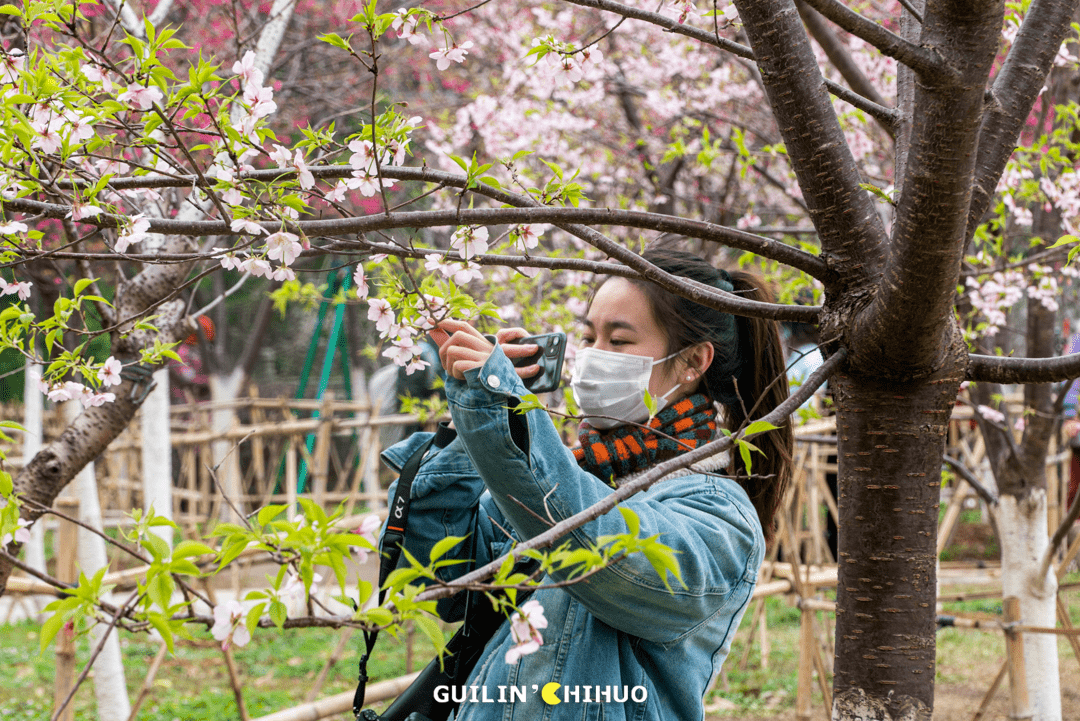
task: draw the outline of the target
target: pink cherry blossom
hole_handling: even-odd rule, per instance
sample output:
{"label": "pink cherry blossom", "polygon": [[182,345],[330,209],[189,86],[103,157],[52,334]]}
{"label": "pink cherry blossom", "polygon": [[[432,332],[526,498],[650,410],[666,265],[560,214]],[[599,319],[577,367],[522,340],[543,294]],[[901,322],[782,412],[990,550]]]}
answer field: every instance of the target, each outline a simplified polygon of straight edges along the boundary
{"label": "pink cherry blossom", "polygon": [[81,69],[82,73],[86,79],[92,83],[101,84],[105,92],[111,93],[113,90],[113,83],[108,73],[95,65],[84,65]]}
{"label": "pink cherry blossom", "polygon": [[9,283],[0,277],[0,296],[17,294],[21,300],[28,300],[32,291],[32,283],[28,281],[16,282]]}
{"label": "pink cherry blossom", "polygon": [[[483,275],[478,264],[469,261],[454,270],[452,277],[454,283],[460,286],[464,285],[473,280],[479,280],[483,278]],[[452,270],[454,266],[450,266]]]}
{"label": "pink cherry blossom", "polygon": [[280,231],[267,237],[266,242],[267,257],[273,260],[278,260],[286,266],[290,266],[304,249],[298,240],[298,236],[290,232]]}
{"label": "pink cherry blossom", "polygon": [[241,60],[235,62],[232,67],[232,71],[239,76],[244,86],[253,85],[257,87],[262,86],[263,80],[263,72],[255,66],[255,55],[254,51],[248,50]]}
{"label": "pink cherry blossom", "polygon": [[421,18],[418,14],[408,15],[408,9],[400,9],[391,25],[392,29],[399,33],[399,38],[406,39],[413,45],[426,45],[428,41],[427,37],[416,32],[417,27]]}
{"label": "pink cherry blossom", "polygon": [[273,90],[268,87],[260,87],[249,84],[245,89],[244,94],[244,100],[251,109],[250,114],[251,119],[258,119],[273,114],[277,109],[277,105],[273,98]]}
{"label": "pink cherry blossom", "polygon": [[213,613],[215,622],[210,632],[214,638],[222,642],[222,648],[226,649],[231,645],[243,648],[251,639],[250,633],[243,621],[245,613],[244,607],[237,600],[229,600],[215,606]]}
{"label": "pink cherry blossom", "polygon": [[517,230],[517,236],[519,241],[524,245],[525,249],[535,249],[538,245],[539,237],[549,227],[545,224],[528,224],[520,226]]}
{"label": "pink cherry blossom", "polygon": [[75,221],[90,217],[94,217],[104,212],[101,208],[95,205],[88,205],[76,202],[73,206],[69,216]]}
{"label": "pink cherry blossom", "polygon": [[506,651],[505,660],[506,664],[516,664],[521,656],[536,652],[544,642],[540,630],[547,627],[548,622],[544,615],[542,606],[535,600],[529,600],[524,603],[519,610],[511,617],[511,637],[515,645]]}
{"label": "pink cherry blossom", "polygon": [[87,389],[88,392],[84,393],[79,399],[84,408],[88,408],[100,406],[108,402],[114,402],[116,397],[114,393],[110,392],[99,393],[95,394]]}
{"label": "pink cherry blossom", "polygon": [[270,277],[276,281],[290,281],[295,280],[295,273],[291,268],[284,266],[280,266],[274,270]]}
{"label": "pink cherry blossom", "polygon": [[461,254],[462,258],[467,260],[478,254],[487,252],[489,233],[485,227],[477,227],[467,226],[458,229],[451,237],[450,245]]}
{"label": "pink cherry blossom", "polygon": [[[377,534],[381,526],[381,522],[379,518],[376,514],[369,514],[362,519],[360,526],[356,529],[355,533],[361,536],[370,543],[373,547],[377,547]],[[353,546],[357,555],[358,563],[365,563],[369,550],[362,546]]]}
{"label": "pink cherry blossom", "polygon": [[369,320],[376,323],[376,329],[381,333],[388,331],[390,326],[394,324],[395,316],[388,301],[384,299],[368,299],[369,308],[367,316]]}
{"label": "pink cherry blossom", "polygon": [[230,226],[231,230],[236,233],[244,233],[252,235],[268,234],[268,231],[254,221],[246,218],[242,218],[233,220]]}
{"label": "pink cherry blossom", "polygon": [[0,83],[13,84],[17,84],[19,80],[19,76],[25,67],[25,57],[21,49],[13,47],[10,51],[0,52]]}
{"label": "pink cherry blossom", "polygon": [[452,62],[463,63],[468,51],[474,45],[470,40],[463,43],[432,52],[428,56],[437,60],[437,68],[441,71],[447,70]]}
{"label": "pink cherry blossom", "polygon": [[24,233],[28,232],[28,226],[21,222],[14,221],[4,224],[0,224],[0,234],[5,235],[13,235],[19,233]]}
{"label": "pink cherry blossom", "polygon": [[121,102],[126,103],[133,108],[137,107],[142,110],[148,110],[152,108],[154,104],[162,100],[164,96],[156,86],[143,86],[136,83],[131,83],[128,87],[126,91],[117,96],[117,100]]}
{"label": "pink cherry blossom", "polygon": [[118,385],[122,382],[120,375],[122,369],[122,365],[120,361],[111,355],[103,364],[97,375],[98,380],[106,387]]}
{"label": "pink cherry blossom", "polygon": [[24,519],[20,518],[16,521],[17,525],[13,533],[7,533],[0,537],[0,549],[6,548],[12,541],[22,544],[27,543],[31,541],[31,534],[28,528],[32,523]]}
{"label": "pink cherry blossom", "polygon": [[364,300],[368,295],[369,289],[365,272],[362,264],[358,264],[355,271],[354,270],[353,280],[356,287],[356,294],[359,299]]}
{"label": "pink cherry blossom", "polygon": [[312,188],[315,184],[315,179],[304,159],[302,150],[296,149],[292,164],[297,170],[299,184],[301,188],[306,190]]}
{"label": "pink cherry blossom", "polygon": [[259,258],[250,257],[241,262],[241,269],[256,277],[265,277],[272,278],[273,272],[273,268],[267,260]]}
{"label": "pink cherry blossom", "polygon": [[131,243],[140,242],[146,238],[148,234],[147,232],[150,226],[150,221],[141,213],[131,217],[132,222],[130,226],[120,233],[115,244],[115,250],[119,253],[125,253]]}
{"label": "pink cherry blossom", "polygon": [[979,405],[977,408],[978,413],[984,418],[989,421],[997,423],[1003,423],[1005,420],[1005,416],[1002,412],[985,405]]}

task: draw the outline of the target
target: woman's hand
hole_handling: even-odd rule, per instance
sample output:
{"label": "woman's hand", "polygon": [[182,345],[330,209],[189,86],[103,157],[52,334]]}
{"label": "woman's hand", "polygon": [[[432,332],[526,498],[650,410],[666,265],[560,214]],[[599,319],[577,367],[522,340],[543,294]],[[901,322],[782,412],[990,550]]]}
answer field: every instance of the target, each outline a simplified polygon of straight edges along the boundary
{"label": "woman's hand", "polygon": [[[494,349],[494,345],[481,333],[464,321],[449,319],[440,322],[435,329],[429,331],[429,335],[439,347],[440,360],[447,373],[458,380],[464,380],[464,371],[482,367]],[[509,328],[499,330],[496,335],[497,342],[503,347],[503,351],[511,361],[534,354],[539,350],[537,344],[508,344],[513,340],[527,336],[528,332],[521,328]],[[537,374],[540,370],[539,365],[534,364],[515,369],[520,378],[527,378]]]}

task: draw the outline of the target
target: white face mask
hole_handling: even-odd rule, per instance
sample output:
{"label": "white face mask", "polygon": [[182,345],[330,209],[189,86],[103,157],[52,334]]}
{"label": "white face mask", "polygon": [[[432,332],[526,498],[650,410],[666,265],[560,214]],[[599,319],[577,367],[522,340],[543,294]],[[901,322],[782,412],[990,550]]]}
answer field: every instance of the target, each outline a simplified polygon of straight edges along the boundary
{"label": "white face mask", "polygon": [[[650,357],[600,350],[589,347],[581,350],[576,354],[570,384],[577,404],[592,427],[604,430],[628,423],[642,423],[649,418],[649,412],[644,400],[644,394],[648,389],[653,366],[679,355],[680,351],[657,360]],[[667,397],[682,384],[677,384],[657,399],[657,413],[667,405]],[[593,416],[610,416],[613,418],[601,418]]]}

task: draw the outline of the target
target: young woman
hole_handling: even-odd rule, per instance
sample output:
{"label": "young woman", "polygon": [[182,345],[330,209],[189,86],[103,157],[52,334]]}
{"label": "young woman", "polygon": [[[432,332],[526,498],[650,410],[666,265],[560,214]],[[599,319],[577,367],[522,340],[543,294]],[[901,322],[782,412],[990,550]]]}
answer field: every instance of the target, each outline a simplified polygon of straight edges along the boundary
{"label": "young woman", "polygon": [[[455,431],[442,429],[413,483],[406,546],[417,558],[427,559],[430,547],[447,536],[469,536],[454,552],[464,563],[444,568],[447,581],[506,552],[516,539],[527,539],[602,499],[627,478],[712,439],[720,427],[737,428],[748,417],[762,416],[787,397],[782,344],[775,323],[736,317],[684,300],[648,283],[610,277],[598,287],[587,314],[582,346],[575,359],[572,386],[585,415],[579,449],[567,449],[544,411],[513,412],[525,390],[519,378],[536,373],[537,367],[515,369],[507,355],[524,356],[536,349],[502,344],[526,334],[521,328],[501,331],[495,346],[465,322],[447,320],[433,333],[447,376],[447,390]],[[748,476],[738,460],[731,469],[718,457],[672,475],[621,504],[637,513],[642,538],[655,534],[676,553],[681,579],[663,579],[641,553],[628,557],[578,583],[559,588],[541,586],[531,597],[542,607],[547,626],[504,623],[488,644],[466,685],[475,686],[457,712],[456,719],[703,719],[703,695],[723,662],[752,592],[776,510],[790,474],[792,433],[787,427],[754,439],[762,451]],[[769,300],[761,285],[746,274],[721,272],[691,254],[657,249],[644,256],[663,269],[756,300]],[[610,513],[570,533],[565,539],[575,546],[589,545],[601,536],[627,532],[621,514]],[[419,434],[384,453],[384,459],[397,470],[428,436]],[[465,593],[439,602],[439,614],[449,622],[462,618]],[[664,406],[652,420],[641,398],[644,388]]]}

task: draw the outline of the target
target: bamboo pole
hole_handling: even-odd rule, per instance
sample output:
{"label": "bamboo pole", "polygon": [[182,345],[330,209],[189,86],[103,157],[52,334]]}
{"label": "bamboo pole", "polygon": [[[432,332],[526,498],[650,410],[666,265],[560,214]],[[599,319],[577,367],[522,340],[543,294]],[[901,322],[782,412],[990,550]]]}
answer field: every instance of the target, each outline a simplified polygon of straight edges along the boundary
{"label": "bamboo pole", "polygon": [[151,663],[138,696],[132,705],[132,709],[128,717],[128,721],[136,721],[139,709],[146,698],[152,690],[155,678],[167,650],[167,644],[162,641],[156,654]]}
{"label": "bamboo pole", "polygon": [[1033,715],[1029,701],[1023,650],[1023,637],[1015,626],[1020,620],[1020,601],[1018,597],[1010,596],[1004,599],[1004,608],[1006,647],[1010,686],[1010,719],[1031,719]]}
{"label": "bamboo pole", "polygon": [[[283,710],[252,720],[253,721],[317,721],[338,714],[351,713],[354,691],[348,691],[318,701]],[[419,676],[419,672],[373,684],[366,688],[365,702],[370,705],[391,699],[399,695]]]}
{"label": "bamboo pole", "polygon": [[979,721],[984,715],[988,709],[1001,684],[1008,669],[1008,659],[1002,663],[992,683],[975,713],[972,718],[972,721]]}
{"label": "bamboo pole", "polygon": [[809,721],[812,717],[812,683],[813,663],[812,656],[815,640],[813,631],[811,610],[805,606],[801,608],[800,621],[799,652],[796,707],[796,714],[798,721]]}
{"label": "bamboo pole", "polygon": [[[64,703],[71,691],[75,676],[75,643],[73,631],[65,626],[57,636],[56,655],[56,667],[54,685],[54,710]],[[55,537],[56,542],[55,553],[57,560],[57,578],[67,583],[77,582],[76,554],[78,527],[70,522],[61,520],[59,530]],[[73,518],[79,517],[79,501],[68,498],[61,498],[56,503],[58,510]],[[57,721],[74,721],[74,705],[69,703]]]}

